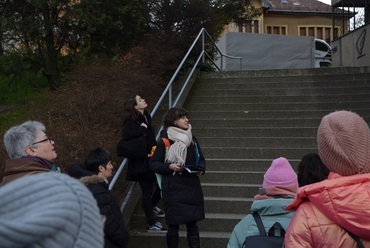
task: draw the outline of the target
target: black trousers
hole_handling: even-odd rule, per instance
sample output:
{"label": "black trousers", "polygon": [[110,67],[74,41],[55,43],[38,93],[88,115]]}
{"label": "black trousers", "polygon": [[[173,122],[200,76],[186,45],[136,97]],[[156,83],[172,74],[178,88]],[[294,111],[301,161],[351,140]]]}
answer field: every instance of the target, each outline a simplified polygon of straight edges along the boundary
{"label": "black trousers", "polygon": [[152,208],[157,205],[161,198],[160,190],[156,180],[154,180],[150,177],[141,177],[138,181],[141,188],[142,194],[142,206],[145,213],[147,219],[148,225],[152,225],[156,223]]}
{"label": "black trousers", "polygon": [[[187,231],[187,235],[197,235],[199,234],[199,230],[198,227],[197,222],[189,222],[191,223],[186,223]],[[168,227],[167,236],[177,236],[179,231],[179,225],[169,225]]]}

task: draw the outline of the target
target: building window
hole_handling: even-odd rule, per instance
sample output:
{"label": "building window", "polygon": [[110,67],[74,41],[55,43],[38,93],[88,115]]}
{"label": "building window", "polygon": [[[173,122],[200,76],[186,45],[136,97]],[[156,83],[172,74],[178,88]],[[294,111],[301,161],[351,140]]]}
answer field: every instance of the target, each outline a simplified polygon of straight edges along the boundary
{"label": "building window", "polygon": [[253,27],[254,33],[259,33],[259,21],[258,20],[254,20],[253,23]]}
{"label": "building window", "polygon": [[315,36],[315,27],[308,27],[308,36],[316,37]]}
{"label": "building window", "polygon": [[323,28],[321,27],[317,27],[317,31],[316,38],[321,39],[323,39],[324,35],[323,34]]}
{"label": "building window", "polygon": [[299,32],[299,36],[307,36],[306,28],[300,27]]}
{"label": "building window", "polygon": [[239,32],[254,33],[259,33],[259,21],[257,20],[253,20],[251,21],[246,21],[243,25],[239,25],[238,30],[239,28]]}
{"label": "building window", "polygon": [[335,38],[338,31],[338,28],[335,28],[333,33],[332,30],[333,30],[331,26],[299,26],[298,29],[298,35],[301,36],[311,36],[316,38],[326,40],[324,41],[330,42],[332,39],[333,41],[333,34]]}
{"label": "building window", "polygon": [[246,21],[245,26],[245,32],[248,33],[252,33],[252,21]]}
{"label": "building window", "polygon": [[283,25],[285,26],[266,26],[266,32],[267,34],[271,34],[286,35],[287,33],[287,26]]}

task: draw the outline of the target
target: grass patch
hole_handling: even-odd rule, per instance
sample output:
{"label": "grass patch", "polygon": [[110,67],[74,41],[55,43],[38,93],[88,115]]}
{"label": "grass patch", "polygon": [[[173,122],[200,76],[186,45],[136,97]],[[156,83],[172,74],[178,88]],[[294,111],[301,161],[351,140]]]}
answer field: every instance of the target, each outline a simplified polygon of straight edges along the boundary
{"label": "grass patch", "polygon": [[38,95],[48,87],[48,83],[45,77],[39,73],[35,73],[30,71],[26,71],[21,75],[16,75],[12,74],[7,76],[1,75],[0,78],[0,104],[8,105],[19,104],[24,104],[38,97]]}
{"label": "grass patch", "polygon": [[[11,110],[9,113],[1,114],[0,117],[0,124],[1,122],[0,129],[0,133],[4,134],[6,130],[7,130],[9,126],[17,125],[22,119],[26,110],[24,109],[20,110],[16,110],[12,109]],[[6,111],[8,110],[3,110]]]}

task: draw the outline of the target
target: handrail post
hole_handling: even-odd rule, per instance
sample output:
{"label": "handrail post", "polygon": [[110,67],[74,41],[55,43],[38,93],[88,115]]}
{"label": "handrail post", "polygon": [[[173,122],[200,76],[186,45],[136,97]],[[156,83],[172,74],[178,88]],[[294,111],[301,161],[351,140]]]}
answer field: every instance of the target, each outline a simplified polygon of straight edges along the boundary
{"label": "handrail post", "polygon": [[172,84],[171,84],[168,91],[168,102],[169,100],[168,104],[168,108],[171,108],[172,106]]}
{"label": "handrail post", "polygon": [[224,57],[222,53],[221,55],[221,69],[223,72],[223,61]]}
{"label": "handrail post", "polygon": [[[204,28],[202,28],[202,52],[206,51],[205,50],[205,35]],[[202,60],[203,64],[205,61],[205,56],[203,52]]]}
{"label": "handrail post", "polygon": [[128,159],[126,157],[122,162],[115,174],[111,181],[109,185],[109,190],[113,190],[112,189],[116,182],[123,169],[125,164],[126,164]]}

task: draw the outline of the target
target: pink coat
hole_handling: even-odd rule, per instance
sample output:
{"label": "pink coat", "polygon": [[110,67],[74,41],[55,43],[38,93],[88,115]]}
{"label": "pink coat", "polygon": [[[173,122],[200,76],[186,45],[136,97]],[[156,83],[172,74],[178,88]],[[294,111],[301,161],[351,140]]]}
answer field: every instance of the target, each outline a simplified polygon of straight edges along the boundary
{"label": "pink coat", "polygon": [[357,247],[355,240],[342,228],[345,228],[361,238],[361,240],[365,247],[370,247],[370,174],[362,174],[351,176],[342,177],[335,173],[330,173],[327,180],[300,188],[294,201],[285,208],[288,210],[296,210],[285,237],[285,248],[313,247],[317,248],[321,247],[332,248],[340,247],[353,248]]}

